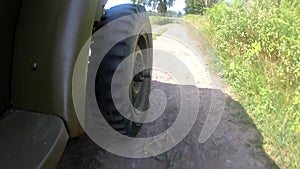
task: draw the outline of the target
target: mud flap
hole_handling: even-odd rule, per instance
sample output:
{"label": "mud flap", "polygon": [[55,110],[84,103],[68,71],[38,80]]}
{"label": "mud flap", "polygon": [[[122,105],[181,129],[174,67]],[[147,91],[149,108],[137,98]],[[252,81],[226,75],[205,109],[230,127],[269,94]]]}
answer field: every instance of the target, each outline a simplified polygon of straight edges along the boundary
{"label": "mud flap", "polygon": [[63,152],[67,142],[69,136],[62,120],[56,116],[29,112],[18,110],[10,109],[1,117],[0,122],[0,162],[1,168],[11,169],[16,168],[26,168],[30,169],[37,168],[54,168],[58,162]]}

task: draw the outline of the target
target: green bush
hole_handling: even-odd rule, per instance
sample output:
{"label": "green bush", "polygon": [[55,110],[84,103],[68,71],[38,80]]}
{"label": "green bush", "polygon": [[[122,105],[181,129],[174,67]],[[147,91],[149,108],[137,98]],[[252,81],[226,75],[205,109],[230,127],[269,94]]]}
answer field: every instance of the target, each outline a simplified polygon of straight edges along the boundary
{"label": "green bush", "polygon": [[208,9],[205,16],[186,16],[184,19],[204,32],[212,41],[218,52],[227,82],[231,85],[240,102],[245,107],[264,137],[264,147],[269,154],[281,168],[300,168],[300,80],[300,6],[298,0],[282,0],[280,5],[268,0],[258,3],[250,5],[242,2],[236,2],[229,6],[224,3],[217,4],[212,8]]}

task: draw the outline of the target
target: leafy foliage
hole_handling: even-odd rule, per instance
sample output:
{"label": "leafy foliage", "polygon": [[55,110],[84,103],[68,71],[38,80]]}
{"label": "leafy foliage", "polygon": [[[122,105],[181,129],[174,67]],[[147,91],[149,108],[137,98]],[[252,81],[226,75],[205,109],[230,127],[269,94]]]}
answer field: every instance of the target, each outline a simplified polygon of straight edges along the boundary
{"label": "leafy foliage", "polygon": [[173,5],[175,1],[176,0],[130,0],[134,3],[141,4],[145,6],[147,5],[148,6],[153,8],[151,9],[156,9],[161,13],[165,13],[167,12],[167,8],[173,6]]}
{"label": "leafy foliage", "polygon": [[212,5],[218,2],[218,0],[185,0],[186,4],[185,12],[188,14],[199,14],[203,15],[204,13],[206,8],[214,6]]}
{"label": "leafy foliage", "polygon": [[147,12],[149,16],[159,16],[164,17],[162,16],[169,17],[180,17],[178,18],[182,17],[183,13],[182,15],[182,12],[179,11],[179,12],[169,10],[164,14],[154,11],[150,10],[147,11]]}
{"label": "leafy foliage", "polygon": [[[233,88],[238,98],[244,107],[245,107],[264,137],[264,147],[269,154],[281,168],[300,168],[300,64],[300,3],[296,0],[281,0],[280,3],[267,0],[251,5],[241,2],[236,2],[229,6],[224,3],[217,3],[214,7],[207,10],[207,14],[203,17],[199,16],[186,16],[185,19],[189,22],[196,25],[208,35],[213,42],[218,51],[226,80]],[[197,22],[200,17],[201,23]]]}

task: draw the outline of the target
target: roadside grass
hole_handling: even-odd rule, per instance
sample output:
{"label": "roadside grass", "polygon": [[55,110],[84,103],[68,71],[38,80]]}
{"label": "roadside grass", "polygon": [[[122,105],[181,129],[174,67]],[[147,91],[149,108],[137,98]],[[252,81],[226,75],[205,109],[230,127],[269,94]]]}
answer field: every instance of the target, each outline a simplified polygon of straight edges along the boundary
{"label": "roadside grass", "polygon": [[164,25],[172,23],[179,23],[180,21],[180,19],[175,17],[171,17],[159,16],[150,16],[150,21],[152,25]]}
{"label": "roadside grass", "polygon": [[[224,76],[222,73],[222,69],[220,59],[218,56],[216,49],[213,45],[209,38],[207,37],[203,31],[201,31],[200,27],[195,29],[194,23],[190,23],[190,21],[185,20],[184,19],[182,23],[181,21],[181,25],[186,28],[191,36],[192,39],[196,42],[197,48],[201,49],[199,50],[204,57],[203,58],[208,65],[207,66],[209,67],[209,71],[217,75],[222,78]],[[198,26],[203,26],[199,24]]]}
{"label": "roadside grass", "polygon": [[280,168],[287,169],[293,168],[296,169],[300,168],[300,39],[300,4],[293,0],[289,1],[282,0],[280,6],[268,0],[256,5],[248,6],[242,2],[237,2],[230,6],[223,3],[216,4],[213,8],[207,10],[207,14],[204,16],[188,15],[184,17],[185,21],[192,25],[198,30],[202,31],[212,42],[217,51],[217,55],[220,65],[216,66],[232,89],[236,97],[246,110],[264,137],[263,147]]}
{"label": "roadside grass", "polygon": [[160,36],[169,29],[172,25],[172,24],[179,23],[180,23],[182,19],[174,17],[158,16],[150,16],[150,21],[151,25],[155,25],[164,26],[166,27],[163,27],[159,30],[158,31],[153,33],[153,40],[156,40],[157,37]]}
{"label": "roadside grass", "polygon": [[162,35],[164,33],[171,27],[172,27],[172,24],[171,24],[167,25],[167,26],[162,28],[156,32],[155,31],[152,35],[153,39],[154,40],[158,39],[156,38]]}

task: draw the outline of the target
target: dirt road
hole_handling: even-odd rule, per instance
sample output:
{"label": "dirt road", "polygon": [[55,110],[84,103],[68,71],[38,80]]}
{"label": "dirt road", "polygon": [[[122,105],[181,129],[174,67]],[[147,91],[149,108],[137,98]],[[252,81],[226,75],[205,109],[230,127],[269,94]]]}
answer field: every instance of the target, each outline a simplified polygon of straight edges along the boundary
{"label": "dirt road", "polygon": [[[180,100],[181,89],[187,90],[192,93],[198,92],[200,101],[199,105],[200,107],[195,124],[187,136],[176,146],[167,152],[155,157],[140,159],[131,159],[117,156],[105,151],[95,144],[85,135],[70,140],[64,155],[57,168],[76,168],[133,169],[165,169],[169,168],[180,169],[224,169],[228,168],[237,169],[252,169],[277,168],[273,162],[265,153],[261,147],[263,139],[259,132],[241,105],[232,99],[226,86],[214,75],[209,73],[207,64],[203,58],[202,53],[197,47],[189,34],[187,29],[180,24],[174,24],[161,36],[157,37],[154,43],[154,66],[166,68],[173,73],[159,69],[154,69],[153,76],[152,90],[158,89],[162,91],[166,94],[167,102],[165,111],[156,121],[143,125],[142,129],[138,137],[145,137],[154,135],[164,131],[176,120],[182,99]],[[203,143],[198,143],[198,137],[213,104],[226,97],[224,110],[220,122],[215,131],[209,139]],[[172,59],[167,62],[162,60],[166,56],[166,52],[176,57],[192,72],[193,81],[189,79],[192,76],[186,74],[181,74],[182,70],[172,64],[176,61]],[[180,74],[181,79],[179,81],[174,78],[173,74]],[[212,99],[212,93],[217,93],[217,97]],[[154,31],[159,31],[160,27],[156,25]]]}

